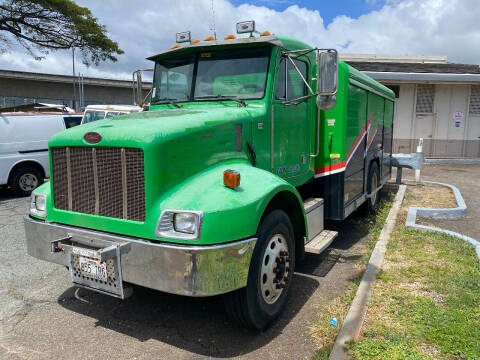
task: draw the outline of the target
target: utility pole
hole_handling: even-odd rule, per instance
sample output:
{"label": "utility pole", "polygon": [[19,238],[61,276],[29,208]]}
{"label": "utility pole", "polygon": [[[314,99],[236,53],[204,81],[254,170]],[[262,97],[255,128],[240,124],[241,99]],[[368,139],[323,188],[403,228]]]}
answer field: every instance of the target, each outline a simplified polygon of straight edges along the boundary
{"label": "utility pole", "polygon": [[72,45],[72,72],[73,90],[73,108],[75,112],[76,110],[76,95],[75,76],[75,71],[74,52],[74,48]]}

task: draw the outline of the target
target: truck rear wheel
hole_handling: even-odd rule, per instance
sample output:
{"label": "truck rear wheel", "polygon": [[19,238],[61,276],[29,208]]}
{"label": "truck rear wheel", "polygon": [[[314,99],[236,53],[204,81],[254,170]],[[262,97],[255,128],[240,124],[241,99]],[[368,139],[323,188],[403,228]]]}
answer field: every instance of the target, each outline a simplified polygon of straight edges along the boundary
{"label": "truck rear wheel", "polygon": [[9,185],[12,192],[16,195],[22,196],[26,196],[30,195],[32,191],[43,183],[44,179],[41,172],[36,168],[32,166],[26,165],[17,168],[12,174],[10,178]]}
{"label": "truck rear wheel", "polygon": [[[379,185],[380,181],[379,170],[377,163],[374,161],[370,164],[367,181],[367,194],[369,195],[376,190]],[[374,213],[378,210],[380,199],[380,192],[376,192],[371,196],[367,199],[367,209],[368,213]]]}
{"label": "truck rear wheel", "polygon": [[248,277],[247,286],[224,296],[225,307],[231,319],[243,326],[250,328],[261,330],[265,328],[280,315],[285,306],[290,287],[295,265],[295,248],[293,227],[289,218],[283,210],[273,210],[262,220],[257,233],[258,239],[251,260]]}

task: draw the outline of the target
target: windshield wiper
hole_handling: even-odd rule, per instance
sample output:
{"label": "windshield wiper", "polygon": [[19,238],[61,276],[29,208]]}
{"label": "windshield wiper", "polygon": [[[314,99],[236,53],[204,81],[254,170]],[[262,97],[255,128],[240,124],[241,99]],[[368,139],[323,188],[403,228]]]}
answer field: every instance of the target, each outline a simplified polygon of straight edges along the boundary
{"label": "windshield wiper", "polygon": [[174,99],[164,98],[158,100],[151,104],[154,104],[152,105],[168,103],[178,108],[182,107],[184,105],[179,105]]}
{"label": "windshield wiper", "polygon": [[218,94],[216,95],[208,95],[195,97],[194,100],[228,100],[235,101],[239,103],[244,106],[246,106],[246,102],[245,101],[234,96],[229,96]]}

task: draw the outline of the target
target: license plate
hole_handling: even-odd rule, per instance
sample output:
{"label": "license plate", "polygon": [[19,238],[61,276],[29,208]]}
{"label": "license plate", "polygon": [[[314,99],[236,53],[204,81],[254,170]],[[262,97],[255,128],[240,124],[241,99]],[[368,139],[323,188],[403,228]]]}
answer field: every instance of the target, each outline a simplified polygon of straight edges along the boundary
{"label": "license plate", "polygon": [[83,257],[79,257],[79,261],[80,269],[81,273],[89,277],[97,279],[103,281],[107,282],[107,273],[106,264],[92,259],[88,259]]}

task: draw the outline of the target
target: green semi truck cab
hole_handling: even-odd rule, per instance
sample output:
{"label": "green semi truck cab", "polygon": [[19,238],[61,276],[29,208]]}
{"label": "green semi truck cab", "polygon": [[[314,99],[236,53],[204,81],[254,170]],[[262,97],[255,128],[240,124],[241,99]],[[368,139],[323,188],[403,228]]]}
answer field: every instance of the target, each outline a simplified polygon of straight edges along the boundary
{"label": "green semi truck cab", "polygon": [[55,134],[49,143],[51,180],[32,192],[30,212],[25,218],[27,252],[34,257],[67,266],[74,285],[120,298],[128,296],[132,284],[186,296],[204,296],[223,295],[227,311],[233,319],[248,327],[263,329],[279,315],[285,306],[296,263],[304,258],[305,252],[320,253],[334,240],[336,233],[324,228],[324,219],[342,220],[362,205],[373,211],[378,207],[378,192],[390,176],[394,103],[394,92],[339,60],[335,50],[314,48],[294,39],[256,32],[254,22],[237,23],[237,32],[249,37],[226,36],[222,41],[209,37],[203,41],[191,40],[189,32],[177,34],[178,45],[149,58],[155,65],[149,110],[93,122]]}

